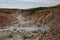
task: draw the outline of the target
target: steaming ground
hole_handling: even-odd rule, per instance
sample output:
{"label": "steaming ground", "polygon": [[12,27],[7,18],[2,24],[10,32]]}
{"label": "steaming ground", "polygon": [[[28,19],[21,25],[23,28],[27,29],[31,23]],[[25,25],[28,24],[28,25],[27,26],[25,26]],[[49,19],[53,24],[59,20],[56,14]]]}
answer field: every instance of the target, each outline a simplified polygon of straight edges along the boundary
{"label": "steaming ground", "polygon": [[12,32],[16,31],[14,32],[19,31],[38,31],[36,30],[46,31],[50,28],[46,26],[44,27],[38,27],[36,26],[32,27],[34,26],[28,27],[17,27],[13,26],[5,29],[0,29],[0,31],[14,31]]}
{"label": "steaming ground", "polygon": [[[38,31],[36,30],[46,31],[50,29],[50,27],[48,27],[53,25],[51,23],[55,21],[51,20],[53,21],[46,25],[40,23],[32,24],[31,21],[27,20],[26,22],[25,18],[20,15],[16,17],[18,20],[18,22],[18,23],[8,27],[9,28],[1,29],[0,30],[1,31],[14,31],[12,32],[21,31]],[[17,21],[12,22],[15,23],[17,22]]]}

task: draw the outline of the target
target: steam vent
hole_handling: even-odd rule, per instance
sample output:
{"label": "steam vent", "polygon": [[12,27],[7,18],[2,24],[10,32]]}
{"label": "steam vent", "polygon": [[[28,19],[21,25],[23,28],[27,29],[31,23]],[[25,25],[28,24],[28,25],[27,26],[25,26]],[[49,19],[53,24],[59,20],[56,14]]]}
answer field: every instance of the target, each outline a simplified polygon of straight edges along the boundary
{"label": "steam vent", "polygon": [[0,11],[0,40],[60,40],[60,4],[55,6],[49,7],[42,7],[27,9],[13,9],[1,8]]}

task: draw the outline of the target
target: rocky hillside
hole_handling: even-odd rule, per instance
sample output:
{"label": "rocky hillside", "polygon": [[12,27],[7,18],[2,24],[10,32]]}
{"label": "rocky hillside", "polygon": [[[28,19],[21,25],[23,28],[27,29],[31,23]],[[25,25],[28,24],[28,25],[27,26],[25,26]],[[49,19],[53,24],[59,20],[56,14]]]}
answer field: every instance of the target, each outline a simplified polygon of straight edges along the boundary
{"label": "rocky hillside", "polygon": [[27,9],[0,9],[0,40],[60,40],[60,35],[59,37],[60,33],[60,5],[55,5],[57,6],[49,7],[42,7]]}
{"label": "rocky hillside", "polygon": [[42,7],[31,9],[0,9],[0,26],[2,27],[10,25],[13,25],[13,21],[18,20],[16,17],[20,15],[22,15],[22,16],[27,18],[27,20],[32,21],[33,23],[40,22],[38,23],[48,24],[48,22],[50,22],[54,19],[55,20],[56,19],[59,23],[60,18],[59,20],[60,16],[59,18],[60,13],[59,9],[60,11],[60,5],[56,5],[58,6],[50,7]]}

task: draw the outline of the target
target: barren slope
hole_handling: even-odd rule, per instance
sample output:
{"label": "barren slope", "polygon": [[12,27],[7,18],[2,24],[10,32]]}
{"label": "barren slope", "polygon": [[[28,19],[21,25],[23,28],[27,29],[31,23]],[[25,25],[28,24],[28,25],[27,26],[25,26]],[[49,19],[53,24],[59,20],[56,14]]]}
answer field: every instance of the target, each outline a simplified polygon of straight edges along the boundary
{"label": "barren slope", "polygon": [[[20,10],[20,9],[18,9],[17,10],[15,9],[13,10],[13,9],[0,9],[0,28],[2,28],[2,27],[4,28],[4,27],[9,27],[9,28],[7,28],[5,31],[4,29],[0,29],[0,31],[3,30],[2,32],[0,32],[0,40],[60,40],[60,5],[54,6],[54,7],[47,7],[47,8],[42,8],[42,9],[41,8],[36,8],[36,9],[28,9],[28,10],[22,10],[22,9]],[[14,29],[12,30],[12,29]],[[21,30],[21,29],[23,29]],[[41,10],[40,10],[41,9]],[[8,30],[7,30],[8,29]]]}

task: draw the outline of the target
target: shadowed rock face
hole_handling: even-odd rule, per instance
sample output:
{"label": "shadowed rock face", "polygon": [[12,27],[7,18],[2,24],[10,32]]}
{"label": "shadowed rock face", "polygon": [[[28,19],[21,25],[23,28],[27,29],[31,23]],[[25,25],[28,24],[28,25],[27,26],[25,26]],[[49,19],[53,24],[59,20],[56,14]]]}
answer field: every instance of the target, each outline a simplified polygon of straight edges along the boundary
{"label": "shadowed rock face", "polygon": [[0,26],[5,27],[3,26],[8,26],[9,24],[9,26],[13,24],[11,23],[15,20],[17,19],[15,17],[19,14],[15,12],[18,10],[13,10],[3,9],[5,10],[1,9],[0,12]]}

